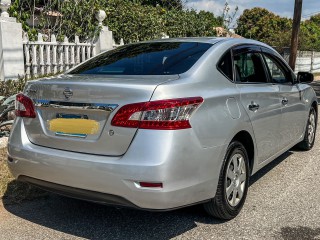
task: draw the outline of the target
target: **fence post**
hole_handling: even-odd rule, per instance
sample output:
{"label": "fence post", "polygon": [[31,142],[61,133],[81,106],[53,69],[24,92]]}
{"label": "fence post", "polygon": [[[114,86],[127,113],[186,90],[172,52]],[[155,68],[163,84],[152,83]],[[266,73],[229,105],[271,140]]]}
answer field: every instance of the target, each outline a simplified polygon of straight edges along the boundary
{"label": "fence post", "polygon": [[22,27],[21,23],[16,23],[16,18],[10,17],[7,11],[11,4],[11,0],[1,0],[1,5],[0,7],[2,11],[0,18],[0,79],[2,80],[17,79],[24,76],[24,59],[23,52],[22,31]]}
{"label": "fence post", "polygon": [[60,73],[64,71],[64,64],[63,59],[64,51],[63,53],[64,48],[62,44],[63,43],[59,43],[58,50],[59,55],[58,56],[58,60],[59,58],[58,62],[59,68],[58,67],[59,71],[58,69],[59,73]]}
{"label": "fence post", "polygon": [[29,50],[30,51],[29,47],[30,47],[29,43],[28,34],[26,33],[24,33],[23,36],[24,51],[25,59],[25,69],[26,79],[29,79],[31,76],[31,71],[30,69],[31,65],[30,58],[30,54]]}
{"label": "fence post", "polygon": [[56,74],[58,70],[57,69],[57,64],[58,66],[57,59],[57,52],[56,37],[55,35],[51,35],[51,42],[53,43],[52,50],[53,51],[52,54],[52,60],[53,70],[53,74]]}
{"label": "fence post", "polygon": [[76,51],[76,65],[80,63],[80,50],[81,46],[79,45],[80,43],[79,37],[77,36],[75,36]]}
{"label": "fence post", "polygon": [[70,50],[71,48],[70,53],[71,57],[70,55],[71,60],[70,65],[71,68],[75,66],[75,45],[71,45]]}
{"label": "fence post", "polygon": [[37,55],[37,45],[33,43],[31,46],[32,52],[31,59],[32,57],[32,76],[35,78],[39,77],[38,76],[38,70]]}
{"label": "fence post", "polygon": [[64,44],[66,44],[64,47],[64,52],[65,62],[64,60],[65,64],[65,70],[68,70],[69,68],[69,46],[67,45],[69,42],[68,38],[65,36],[64,39]]}
{"label": "fence post", "polygon": [[40,64],[40,75],[43,76],[45,74],[44,69],[45,65],[44,60],[44,45],[40,43],[42,43],[43,43],[43,37],[41,33],[38,33],[38,42],[39,44],[40,42],[39,48],[39,52]]}
{"label": "fence post", "polygon": [[98,37],[97,37],[95,50],[97,54],[98,54],[104,51],[109,50],[113,48],[113,35],[112,31],[109,30],[107,26],[103,26],[103,23],[102,23],[106,16],[106,15],[105,11],[101,10],[99,10],[95,16],[99,23],[99,27],[101,27],[101,30]]}
{"label": "fence post", "polygon": [[47,75],[51,74],[51,47],[49,44],[45,46],[46,52],[46,73]]}

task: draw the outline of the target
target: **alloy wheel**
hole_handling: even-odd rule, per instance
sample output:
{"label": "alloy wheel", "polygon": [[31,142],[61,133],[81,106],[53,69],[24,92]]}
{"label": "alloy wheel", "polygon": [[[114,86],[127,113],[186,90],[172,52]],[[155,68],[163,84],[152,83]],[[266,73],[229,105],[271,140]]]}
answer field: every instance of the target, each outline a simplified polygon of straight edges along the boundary
{"label": "alloy wheel", "polygon": [[227,201],[228,202],[230,206],[235,207],[237,206],[243,197],[246,185],[246,174],[247,176],[244,157],[241,153],[238,153],[234,154],[229,162],[225,179],[225,183],[226,189],[225,189]]}
{"label": "alloy wheel", "polygon": [[316,122],[315,118],[315,114],[312,110],[309,116],[308,123],[308,138],[309,144],[312,144],[314,140],[315,136]]}

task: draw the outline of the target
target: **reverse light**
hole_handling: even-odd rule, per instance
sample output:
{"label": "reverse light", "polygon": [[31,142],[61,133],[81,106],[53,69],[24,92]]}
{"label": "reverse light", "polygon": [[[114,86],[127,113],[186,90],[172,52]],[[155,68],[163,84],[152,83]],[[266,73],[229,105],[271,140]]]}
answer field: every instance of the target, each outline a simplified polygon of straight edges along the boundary
{"label": "reverse light", "polygon": [[18,94],[16,97],[15,106],[16,116],[20,117],[31,118],[35,118],[36,116],[36,115],[33,102],[30,98],[22,94]]}
{"label": "reverse light", "polygon": [[121,107],[112,120],[111,124],[114,126],[145,129],[170,130],[175,130],[182,129],[191,128],[189,120],[192,114],[203,101],[203,97],[192,97],[188,98],[184,98],[163,100],[130,104]]}

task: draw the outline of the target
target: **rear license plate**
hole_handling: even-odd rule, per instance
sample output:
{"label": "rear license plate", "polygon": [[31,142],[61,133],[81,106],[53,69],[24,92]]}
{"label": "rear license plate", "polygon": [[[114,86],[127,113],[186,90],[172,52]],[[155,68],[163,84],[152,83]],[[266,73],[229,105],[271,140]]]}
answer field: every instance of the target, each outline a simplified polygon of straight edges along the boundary
{"label": "rear license plate", "polygon": [[72,135],[76,137],[84,137],[89,134],[97,134],[100,126],[99,122],[95,121],[96,120],[91,120],[85,115],[63,114],[58,114],[56,115],[57,119],[53,119],[48,122],[48,129],[51,131],[56,133],[57,135],[70,136]]}

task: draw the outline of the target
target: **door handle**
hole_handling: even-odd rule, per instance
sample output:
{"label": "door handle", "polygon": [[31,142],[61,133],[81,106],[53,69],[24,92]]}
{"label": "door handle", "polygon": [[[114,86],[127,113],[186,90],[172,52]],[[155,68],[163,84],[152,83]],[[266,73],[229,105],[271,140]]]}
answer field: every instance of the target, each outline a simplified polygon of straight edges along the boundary
{"label": "door handle", "polygon": [[248,107],[250,111],[257,111],[259,108],[260,107],[259,104],[255,103],[256,102],[251,102],[251,103]]}
{"label": "door handle", "polygon": [[285,105],[289,104],[288,103],[288,99],[287,98],[283,98],[282,100],[282,104]]}

